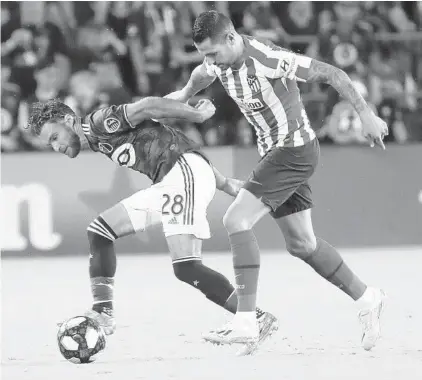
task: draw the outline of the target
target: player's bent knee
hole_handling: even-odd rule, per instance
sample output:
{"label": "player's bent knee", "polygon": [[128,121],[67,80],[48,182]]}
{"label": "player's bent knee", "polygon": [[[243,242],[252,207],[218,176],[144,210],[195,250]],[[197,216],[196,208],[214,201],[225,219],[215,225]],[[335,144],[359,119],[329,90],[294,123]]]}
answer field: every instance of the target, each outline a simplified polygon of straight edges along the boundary
{"label": "player's bent knee", "polygon": [[238,212],[234,211],[230,211],[230,208],[225,214],[223,218],[223,224],[229,234],[232,234],[238,232],[249,230],[253,228],[253,222],[249,219],[241,216]]}
{"label": "player's bent knee", "polygon": [[180,260],[173,261],[173,270],[175,275],[177,279],[188,284],[193,285],[193,281],[196,279],[199,266],[202,266],[202,262],[200,258],[188,258],[184,260],[178,259]]}
{"label": "player's bent knee", "polygon": [[286,238],[286,248],[289,253],[293,256],[297,257],[300,259],[304,260],[308,259],[311,254],[316,251],[316,238],[310,236],[308,237],[290,238]]}
{"label": "player's bent knee", "polygon": [[110,242],[114,242],[118,237],[114,231],[111,228],[104,220],[101,216],[99,216],[91,222],[91,224],[87,227],[87,231],[88,239],[91,245],[109,241]]}

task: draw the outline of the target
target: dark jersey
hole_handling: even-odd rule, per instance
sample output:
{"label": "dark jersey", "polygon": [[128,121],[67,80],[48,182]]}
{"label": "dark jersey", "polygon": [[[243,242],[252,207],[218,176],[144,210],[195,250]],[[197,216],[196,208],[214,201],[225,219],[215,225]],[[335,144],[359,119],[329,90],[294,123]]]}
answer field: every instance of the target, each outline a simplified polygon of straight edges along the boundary
{"label": "dark jersey", "polygon": [[199,150],[199,145],[190,140],[179,130],[166,126],[150,123],[146,121],[137,125],[132,125],[126,115],[126,105],[114,106],[114,105],[93,112],[82,119],[82,129],[88,141],[90,148],[94,151],[103,153],[118,165],[130,168],[146,175],[155,183],[160,182],[165,175],[169,172],[181,154]]}

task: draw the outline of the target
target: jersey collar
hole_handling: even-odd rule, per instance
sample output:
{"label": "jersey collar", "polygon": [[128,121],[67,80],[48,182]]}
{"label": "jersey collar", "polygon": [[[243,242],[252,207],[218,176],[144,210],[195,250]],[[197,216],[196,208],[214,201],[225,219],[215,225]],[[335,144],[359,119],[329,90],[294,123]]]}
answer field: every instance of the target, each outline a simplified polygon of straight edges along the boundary
{"label": "jersey collar", "polygon": [[78,136],[80,138],[82,150],[89,147],[89,144],[87,138],[84,133],[82,129],[82,118],[76,116],[75,121],[72,128],[73,130]]}

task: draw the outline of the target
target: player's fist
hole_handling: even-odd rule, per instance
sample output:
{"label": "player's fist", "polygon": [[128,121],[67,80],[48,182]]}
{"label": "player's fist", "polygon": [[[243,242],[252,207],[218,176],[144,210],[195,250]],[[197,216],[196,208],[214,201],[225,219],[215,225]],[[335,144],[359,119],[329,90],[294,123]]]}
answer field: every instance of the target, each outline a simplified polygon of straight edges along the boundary
{"label": "player's fist", "polygon": [[202,115],[203,121],[205,121],[212,117],[215,113],[216,109],[214,105],[211,100],[207,99],[202,99],[196,104],[195,108],[199,111],[200,111]]}
{"label": "player's fist", "polygon": [[241,189],[242,189],[245,183],[246,182],[237,179],[231,178],[227,178],[223,191],[229,195],[236,197]]}
{"label": "player's fist", "polygon": [[388,127],[384,120],[375,115],[372,110],[366,110],[360,114],[361,122],[362,120],[362,125],[363,135],[367,138],[370,143],[370,147],[374,147],[375,144],[380,146],[382,149],[386,149],[383,141],[384,136],[388,135]]}

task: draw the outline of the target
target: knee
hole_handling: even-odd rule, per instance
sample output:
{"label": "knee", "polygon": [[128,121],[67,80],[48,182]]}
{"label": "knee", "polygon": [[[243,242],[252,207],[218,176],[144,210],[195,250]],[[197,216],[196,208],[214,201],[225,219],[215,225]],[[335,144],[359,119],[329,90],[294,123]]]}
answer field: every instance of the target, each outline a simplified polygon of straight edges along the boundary
{"label": "knee", "polygon": [[198,271],[198,266],[202,265],[201,261],[197,260],[192,260],[190,261],[189,261],[173,263],[173,268],[174,274],[178,280],[187,283],[191,285],[193,284],[193,279],[196,278],[196,274]]}
{"label": "knee", "polygon": [[229,234],[232,234],[238,232],[249,230],[253,228],[253,224],[250,219],[243,216],[235,209],[233,210],[229,209],[225,214],[223,218],[223,224]]}
{"label": "knee", "polygon": [[315,251],[317,247],[316,237],[313,235],[306,235],[308,236],[302,235],[304,236],[300,236],[290,237],[286,238],[286,246],[287,250],[290,254],[303,260],[308,258]]}
{"label": "knee", "polygon": [[101,217],[94,219],[87,228],[87,236],[91,247],[93,246],[102,245],[106,243],[113,243],[117,238],[117,237],[113,230],[103,221]]}

